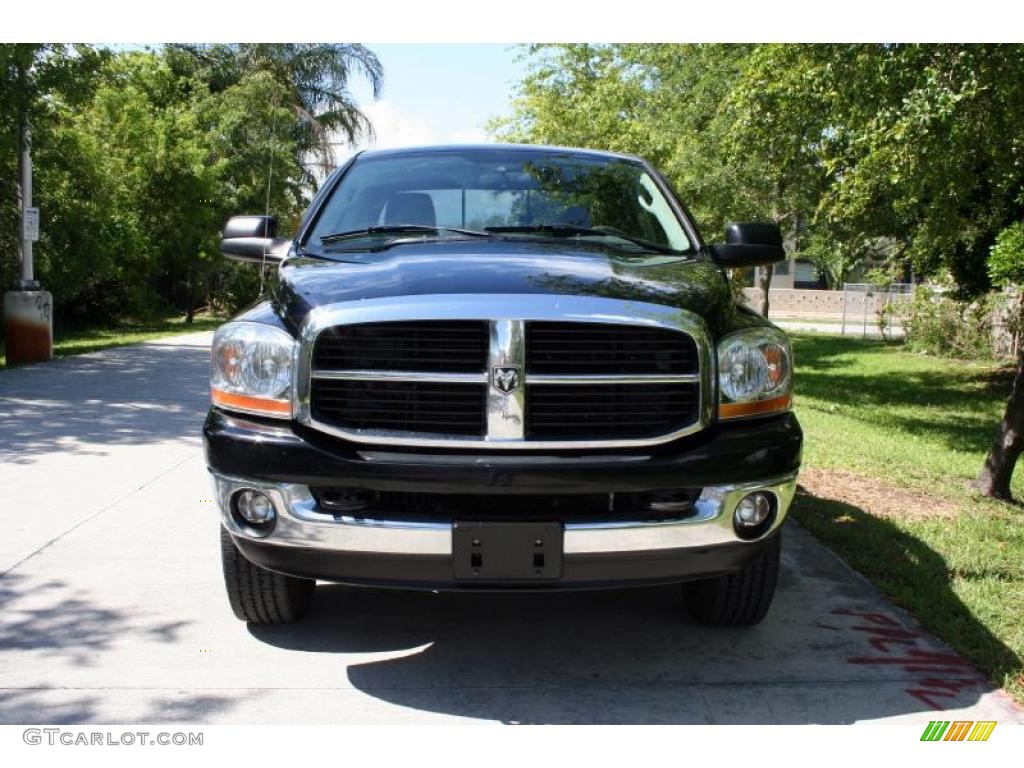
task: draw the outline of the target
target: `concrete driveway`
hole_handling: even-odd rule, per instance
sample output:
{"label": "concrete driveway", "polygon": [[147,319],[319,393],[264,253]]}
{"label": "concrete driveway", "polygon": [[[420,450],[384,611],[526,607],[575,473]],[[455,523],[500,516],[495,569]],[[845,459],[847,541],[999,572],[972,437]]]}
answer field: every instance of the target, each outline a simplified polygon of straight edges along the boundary
{"label": "concrete driveway", "polygon": [[[789,331],[820,333],[878,340],[882,338],[877,326],[872,323],[867,324],[849,323],[844,327],[841,323],[834,320],[816,319],[811,318],[801,319],[789,318],[779,319],[772,317],[772,322],[776,325]],[[901,339],[905,337],[905,330],[902,326],[894,325],[887,332],[890,339]]]}
{"label": "concrete driveway", "polygon": [[293,627],[250,628],[232,618],[221,581],[215,513],[201,453],[200,428],[206,406],[209,334],[197,334],[0,373],[0,723],[172,722],[311,723],[486,721],[537,723],[837,723],[876,721],[925,723],[937,717],[1024,722],[1021,711],[794,524],[787,529],[780,592],[765,624],[747,632],[698,628],[680,613],[675,588],[572,594],[478,595],[393,592],[320,585],[311,615]]}

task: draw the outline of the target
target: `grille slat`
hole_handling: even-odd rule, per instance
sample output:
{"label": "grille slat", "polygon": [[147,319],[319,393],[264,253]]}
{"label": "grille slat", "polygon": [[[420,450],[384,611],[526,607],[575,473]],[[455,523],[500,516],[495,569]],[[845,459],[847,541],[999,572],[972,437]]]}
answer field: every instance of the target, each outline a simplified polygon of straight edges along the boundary
{"label": "grille slat", "polygon": [[386,371],[461,372],[482,372],[486,366],[488,339],[488,325],[482,321],[415,321],[359,324],[336,326],[321,333],[317,340],[314,352],[314,368],[330,370],[370,369]]}
{"label": "grille slat", "polygon": [[698,383],[676,384],[616,385],[580,385],[571,387],[575,406],[572,414],[568,413],[563,391],[569,387],[537,384],[527,388],[527,439],[604,440],[645,437],[672,432],[694,421],[699,400]]}
{"label": "grille slat", "polygon": [[668,329],[598,323],[558,322],[528,322],[526,326],[527,372],[541,374],[606,373],[691,374],[697,371],[697,349],[692,337]]}
{"label": "grille slat", "polygon": [[484,427],[485,384],[442,384],[408,381],[314,380],[311,398],[314,418],[351,429],[383,429],[465,436],[482,436]]}

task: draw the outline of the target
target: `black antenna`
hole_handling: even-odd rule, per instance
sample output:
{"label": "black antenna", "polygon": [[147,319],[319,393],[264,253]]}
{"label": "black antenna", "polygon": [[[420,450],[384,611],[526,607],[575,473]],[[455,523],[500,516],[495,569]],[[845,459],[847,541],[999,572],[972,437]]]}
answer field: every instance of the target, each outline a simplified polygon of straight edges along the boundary
{"label": "black antenna", "polygon": [[[275,99],[274,106],[274,110],[272,114],[272,127],[268,166],[268,177],[265,206],[264,238],[268,236],[270,198],[273,173],[273,166],[276,137],[276,116],[277,100]],[[266,256],[266,249],[265,247],[261,258],[260,273],[260,284],[259,294],[262,298],[264,294],[264,287]]]}

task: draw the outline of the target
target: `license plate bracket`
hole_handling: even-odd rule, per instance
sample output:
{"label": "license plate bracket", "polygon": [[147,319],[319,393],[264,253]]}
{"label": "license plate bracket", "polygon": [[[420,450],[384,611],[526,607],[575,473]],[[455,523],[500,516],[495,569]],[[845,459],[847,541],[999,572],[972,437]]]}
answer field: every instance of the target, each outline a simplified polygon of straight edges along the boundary
{"label": "license plate bracket", "polygon": [[452,546],[454,577],[458,580],[482,582],[535,581],[560,579],[562,571],[564,533],[562,524],[557,522],[520,522],[454,521]]}

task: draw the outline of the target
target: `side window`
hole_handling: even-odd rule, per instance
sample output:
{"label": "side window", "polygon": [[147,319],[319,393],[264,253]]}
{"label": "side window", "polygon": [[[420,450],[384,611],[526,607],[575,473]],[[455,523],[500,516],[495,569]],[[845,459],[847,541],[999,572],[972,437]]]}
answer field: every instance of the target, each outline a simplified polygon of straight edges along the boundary
{"label": "side window", "polygon": [[651,241],[666,244],[677,250],[685,250],[690,247],[689,240],[683,232],[667,199],[659,191],[655,182],[646,172],[639,177],[638,204],[645,214],[641,225],[645,231],[645,238]]}

